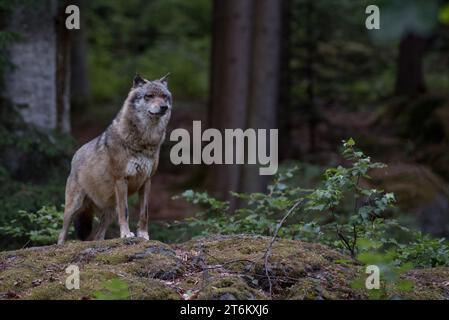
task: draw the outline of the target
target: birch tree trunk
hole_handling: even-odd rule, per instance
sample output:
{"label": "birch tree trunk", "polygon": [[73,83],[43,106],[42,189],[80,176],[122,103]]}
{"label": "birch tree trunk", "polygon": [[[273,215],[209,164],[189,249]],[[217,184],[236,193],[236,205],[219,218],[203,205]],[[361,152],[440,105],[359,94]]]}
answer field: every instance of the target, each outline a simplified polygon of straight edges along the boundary
{"label": "birch tree trunk", "polygon": [[[20,34],[21,39],[13,43],[9,48],[9,60],[16,67],[5,74],[5,81],[4,95],[22,114],[24,121],[46,131],[57,129],[67,133],[70,129],[70,108],[68,100],[68,92],[69,81],[66,80],[70,71],[66,65],[68,61],[66,57],[68,41],[63,34],[63,30],[57,28],[62,25],[57,20],[59,9],[57,0],[43,0],[38,2],[25,3],[14,8],[8,18],[6,30]],[[67,41],[61,44],[61,40]]]}

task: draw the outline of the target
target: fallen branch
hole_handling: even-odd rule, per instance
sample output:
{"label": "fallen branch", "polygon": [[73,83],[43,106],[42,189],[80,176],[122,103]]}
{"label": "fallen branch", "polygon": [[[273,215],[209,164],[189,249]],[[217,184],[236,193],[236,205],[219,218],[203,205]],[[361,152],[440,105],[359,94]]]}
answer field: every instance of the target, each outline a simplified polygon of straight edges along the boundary
{"label": "fallen branch", "polygon": [[272,247],[278,235],[280,229],[286,220],[289,216],[296,208],[302,204],[304,200],[299,200],[293,205],[280,221],[277,225],[272,238],[268,246],[264,256],[264,263],[265,273],[268,280],[269,286],[270,299],[272,296],[272,283],[271,278],[269,274],[269,271],[268,260],[272,250]]}

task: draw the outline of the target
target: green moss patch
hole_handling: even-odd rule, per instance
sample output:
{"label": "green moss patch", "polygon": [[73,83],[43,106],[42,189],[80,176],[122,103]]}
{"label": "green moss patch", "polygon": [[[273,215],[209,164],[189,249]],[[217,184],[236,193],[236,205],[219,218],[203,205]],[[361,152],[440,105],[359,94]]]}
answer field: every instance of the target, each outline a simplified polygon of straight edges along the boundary
{"label": "green moss patch", "polygon": [[[365,299],[368,293],[351,288],[351,282],[363,273],[363,268],[348,257],[323,245],[281,239],[275,242],[266,266],[264,258],[270,238],[257,236],[238,235],[201,238],[170,246],[157,241],[146,241],[139,239],[118,239],[94,242],[70,242],[63,246],[55,245],[0,253],[0,299],[95,299],[97,291],[102,293],[108,281],[119,279],[127,289],[119,297],[123,299],[312,299]],[[406,277],[414,282],[414,290],[400,295],[412,299],[449,299],[449,268],[411,270]],[[69,290],[64,286],[68,275],[65,271],[68,265],[77,265],[80,271],[80,289]],[[272,288],[270,296],[270,281]]]}

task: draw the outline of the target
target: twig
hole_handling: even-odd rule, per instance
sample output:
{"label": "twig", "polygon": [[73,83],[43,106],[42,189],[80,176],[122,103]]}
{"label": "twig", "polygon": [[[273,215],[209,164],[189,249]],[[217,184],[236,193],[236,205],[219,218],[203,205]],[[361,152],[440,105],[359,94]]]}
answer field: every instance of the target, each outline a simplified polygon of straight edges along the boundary
{"label": "twig", "polygon": [[21,249],[24,249],[31,241],[32,240],[28,240],[22,247]]}
{"label": "twig", "polygon": [[276,227],[272,238],[268,246],[264,256],[264,262],[265,274],[268,280],[269,284],[269,288],[270,298],[272,297],[272,283],[268,268],[268,260],[272,250],[272,247],[278,235],[280,229],[285,221],[289,216],[298,206],[302,204],[303,200],[299,200],[293,205],[280,221]]}
{"label": "twig", "polygon": [[331,211],[331,214],[336,222],[335,227],[337,235],[342,243],[347,248],[351,255],[351,257],[354,257],[355,255],[354,249],[355,243],[352,245],[351,245],[349,241],[340,230],[339,226],[338,225],[338,221],[337,217],[334,212]]}
{"label": "twig", "polygon": [[345,237],[339,230],[337,226],[336,228],[337,230],[337,234],[340,239],[346,247],[350,252],[352,257],[354,257],[354,254],[353,249],[351,245],[347,239]]}

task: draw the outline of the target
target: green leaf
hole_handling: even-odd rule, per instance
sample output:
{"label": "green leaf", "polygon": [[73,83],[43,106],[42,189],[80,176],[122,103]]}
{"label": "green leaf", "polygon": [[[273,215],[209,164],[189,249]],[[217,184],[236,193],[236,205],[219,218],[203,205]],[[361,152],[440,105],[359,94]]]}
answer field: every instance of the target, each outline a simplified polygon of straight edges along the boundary
{"label": "green leaf", "polygon": [[345,143],[347,146],[352,147],[355,145],[355,140],[354,142],[353,138],[349,138]]}

